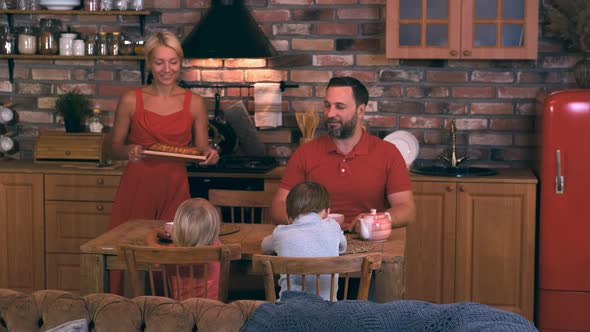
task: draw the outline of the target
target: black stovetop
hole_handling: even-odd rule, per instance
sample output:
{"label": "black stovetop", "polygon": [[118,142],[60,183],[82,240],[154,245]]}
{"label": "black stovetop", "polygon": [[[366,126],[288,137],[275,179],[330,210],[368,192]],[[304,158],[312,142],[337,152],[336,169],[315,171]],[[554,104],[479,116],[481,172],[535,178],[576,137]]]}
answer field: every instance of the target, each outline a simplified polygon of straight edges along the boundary
{"label": "black stovetop", "polygon": [[187,164],[187,172],[224,172],[229,173],[229,172],[252,173],[265,173],[275,168],[279,163],[272,157],[255,157],[233,156],[223,156],[222,154],[220,161],[215,165],[209,165],[205,166],[192,163]]}

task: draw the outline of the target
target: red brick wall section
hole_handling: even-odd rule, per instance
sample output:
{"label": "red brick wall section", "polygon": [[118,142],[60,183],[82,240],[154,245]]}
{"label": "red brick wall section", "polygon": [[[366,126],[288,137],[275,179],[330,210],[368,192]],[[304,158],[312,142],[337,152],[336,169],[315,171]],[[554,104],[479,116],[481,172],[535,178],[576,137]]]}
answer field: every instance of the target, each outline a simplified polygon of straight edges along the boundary
{"label": "red brick wall section", "polygon": [[[538,61],[460,60],[402,60],[386,59],[384,55],[385,0],[247,0],[246,5],[281,55],[303,55],[312,58],[306,65],[277,68],[269,67],[266,59],[232,60],[185,60],[182,78],[207,83],[240,83],[249,84],[260,81],[286,81],[299,84],[299,88],[286,90],[283,95],[283,127],[259,133],[266,144],[268,153],[284,162],[297,147],[300,134],[294,116],[294,111],[304,111],[313,106],[320,111],[326,82],[335,75],[352,75],[364,81],[370,90],[371,99],[365,119],[371,132],[382,137],[396,130],[407,130],[416,135],[421,145],[420,160],[434,159],[447,145],[446,126],[455,118],[458,130],[457,141],[460,153],[469,152],[473,164],[482,166],[509,167],[528,166],[532,158],[535,96],[540,89],[554,90],[575,87],[571,69],[582,56],[578,53],[567,52],[559,40],[544,38],[540,32]],[[92,96],[92,104],[105,110],[107,125],[112,125],[118,97],[123,91],[140,85],[139,63],[135,61],[99,61],[19,60],[15,62],[14,84],[9,83],[7,60],[0,62],[0,103],[14,102],[20,118],[18,139],[21,147],[20,159],[30,159],[38,130],[44,128],[63,129],[62,119],[53,115],[54,100],[58,94],[76,86]],[[145,0],[146,9],[159,12],[146,18],[146,35],[156,29],[168,29],[180,35],[187,35],[210,6],[210,0]],[[137,16],[58,16],[64,24],[83,34],[93,34],[99,31],[121,31],[125,34],[137,34],[139,30]],[[252,88],[228,88],[222,90],[222,108],[240,100],[247,101],[248,110],[253,111]],[[37,24],[39,17],[28,15],[15,15],[16,26]],[[197,89],[206,99],[212,111],[214,88]]]}

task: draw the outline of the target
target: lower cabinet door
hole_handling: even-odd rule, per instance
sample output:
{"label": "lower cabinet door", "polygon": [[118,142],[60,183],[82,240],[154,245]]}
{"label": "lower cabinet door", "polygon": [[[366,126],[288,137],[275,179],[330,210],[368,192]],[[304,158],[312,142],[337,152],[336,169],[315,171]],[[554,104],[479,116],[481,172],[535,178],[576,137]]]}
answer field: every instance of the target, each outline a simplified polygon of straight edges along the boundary
{"label": "lower cabinet door", "polygon": [[45,271],[43,203],[43,175],[37,174],[7,173],[0,173],[0,288],[5,288],[23,292],[31,292],[45,288]]}
{"label": "lower cabinet door", "polygon": [[46,201],[45,206],[45,212],[46,252],[51,253],[79,253],[79,249],[82,244],[95,238],[106,231],[109,223],[113,204],[109,202],[86,202],[64,201]]}
{"label": "lower cabinet door", "polygon": [[404,299],[419,300],[437,303],[444,303],[453,302],[454,292],[454,267],[456,200],[456,184],[451,182],[425,182],[413,181],[413,188],[417,211],[416,220],[408,226],[407,233],[406,258],[404,263],[406,271],[406,286]]}
{"label": "lower cabinet door", "polygon": [[533,317],[535,243],[535,202],[536,188],[534,184],[458,183],[457,216],[455,302],[470,301],[486,304],[517,313],[532,321]]}
{"label": "lower cabinet door", "polygon": [[76,254],[46,254],[47,270],[46,277],[47,289],[54,290],[62,290],[71,292],[76,294],[80,294],[80,255]]}

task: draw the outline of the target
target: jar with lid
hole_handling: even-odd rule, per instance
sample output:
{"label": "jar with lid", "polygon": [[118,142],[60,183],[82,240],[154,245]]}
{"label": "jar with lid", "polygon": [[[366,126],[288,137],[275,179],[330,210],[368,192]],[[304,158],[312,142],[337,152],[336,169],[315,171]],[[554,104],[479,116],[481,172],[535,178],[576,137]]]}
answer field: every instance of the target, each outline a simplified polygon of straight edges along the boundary
{"label": "jar with lid", "polygon": [[143,39],[139,39],[134,42],[134,54],[137,55],[144,55],[144,41]]}
{"label": "jar with lid", "polygon": [[9,26],[2,26],[0,29],[0,54],[16,54],[16,39],[15,35],[12,31]]}
{"label": "jar with lid", "polygon": [[25,26],[21,28],[18,37],[18,50],[20,54],[36,54],[37,50],[37,38],[36,33],[32,27]]}
{"label": "jar with lid", "polygon": [[96,44],[97,48],[97,51],[96,49],[98,55],[103,56],[109,55],[108,46],[108,42],[107,33],[105,32],[99,32]]}
{"label": "jar with lid", "polygon": [[128,37],[121,33],[120,36],[120,54],[123,55],[133,55],[134,51],[133,50],[133,43],[132,39]]}
{"label": "jar with lid", "polygon": [[87,35],[85,39],[85,54],[88,55],[95,55],[97,54],[96,49],[96,36],[94,35]]}
{"label": "jar with lid", "polygon": [[89,131],[95,133],[101,133],[104,127],[101,121],[100,110],[101,109],[95,108],[94,108],[88,122]]}
{"label": "jar with lid", "polygon": [[120,55],[120,33],[118,32],[114,32],[109,36],[108,43],[108,54],[111,55],[116,56]]}
{"label": "jar with lid", "polygon": [[59,20],[53,19],[47,19],[45,18],[40,20],[40,30],[38,38],[39,53],[46,55],[54,55],[58,53],[59,49],[59,41],[58,32],[60,28]]}

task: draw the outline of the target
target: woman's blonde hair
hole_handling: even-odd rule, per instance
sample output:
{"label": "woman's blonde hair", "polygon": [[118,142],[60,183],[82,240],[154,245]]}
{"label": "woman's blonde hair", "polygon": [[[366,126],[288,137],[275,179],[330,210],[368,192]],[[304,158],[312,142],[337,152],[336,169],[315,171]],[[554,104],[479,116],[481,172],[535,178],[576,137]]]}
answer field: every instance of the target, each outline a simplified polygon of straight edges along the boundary
{"label": "woman's blonde hair", "polygon": [[180,40],[172,33],[168,31],[163,30],[152,33],[146,41],[144,46],[144,50],[148,64],[152,59],[153,55],[153,51],[156,47],[161,46],[165,46],[170,48],[174,50],[177,54],[181,60],[184,56]]}
{"label": "woman's blonde hair", "polygon": [[195,198],[187,200],[180,205],[177,210],[174,219],[174,224],[173,237],[174,243],[179,246],[201,246],[212,245],[217,240],[220,227],[221,218],[218,211],[208,200],[201,198]]}

